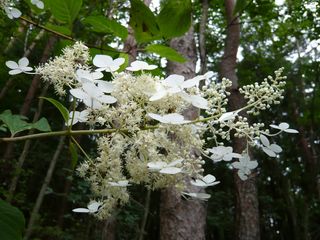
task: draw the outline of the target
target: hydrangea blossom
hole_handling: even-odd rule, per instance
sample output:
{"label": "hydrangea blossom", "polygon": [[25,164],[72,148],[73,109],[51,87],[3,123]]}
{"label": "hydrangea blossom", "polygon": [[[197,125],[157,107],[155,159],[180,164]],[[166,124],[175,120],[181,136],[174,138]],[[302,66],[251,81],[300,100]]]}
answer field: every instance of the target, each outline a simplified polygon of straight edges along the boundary
{"label": "hydrangea blossom", "polygon": [[88,204],[87,208],[77,208],[72,210],[73,212],[82,213],[94,213],[98,212],[99,208],[102,204],[101,202],[92,201],[92,202]]}
{"label": "hydrangea blossom", "polygon": [[6,61],[6,66],[11,69],[13,69],[9,71],[10,76],[11,75],[16,75],[22,73],[27,73],[33,70],[33,68],[28,66],[29,64],[29,60],[25,57],[24,57],[20,59],[19,58],[18,63],[13,61]]}
{"label": "hydrangea blossom", "polygon": [[[262,123],[249,123],[247,118],[241,116],[241,111],[251,114],[257,114],[261,111],[269,108],[271,104],[278,104],[282,98],[285,77],[281,76],[282,69],[275,72],[275,77],[268,76],[263,82],[245,86],[239,90],[248,101],[248,105],[232,112],[227,111],[228,98],[229,94],[228,89],[232,83],[224,77],[221,82],[207,81],[213,76],[212,72],[186,80],[181,75],[171,75],[166,78],[155,77],[143,71],[157,68],[139,60],[134,62],[123,73],[116,72],[123,63],[122,59],[113,60],[110,56],[100,55],[94,56],[93,67],[89,63],[90,58],[87,46],[78,42],[73,46],[65,48],[61,54],[35,70],[43,79],[53,85],[57,93],[62,96],[69,90],[70,94],[85,103],[85,109],[81,112],[70,113],[70,118],[74,118],[73,123],[82,121],[90,125],[90,133],[101,133],[96,138],[98,149],[98,156],[94,159],[89,158],[80,164],[77,170],[78,174],[90,183],[92,193],[100,202],[78,211],[93,213],[99,218],[103,219],[111,215],[114,208],[129,202],[129,193],[127,187],[132,184],[143,184],[152,190],[176,185],[183,195],[202,200],[210,198],[209,194],[185,191],[188,185],[204,187],[213,186],[218,183],[212,174],[204,175],[203,165],[207,159],[212,159],[215,165],[223,161],[230,162],[242,180],[246,180],[251,173],[258,165],[257,161],[250,160],[247,148],[241,153],[233,152],[232,147],[221,146],[232,138],[246,138],[249,146],[260,148],[271,155],[280,152],[280,146],[270,143],[266,136],[270,137],[283,132],[296,132],[285,123],[270,126],[281,131],[271,135]],[[184,116],[190,105],[203,110],[204,115],[192,120]],[[204,136],[211,139],[214,146],[205,146]],[[200,90],[198,86],[203,79],[205,84]],[[113,74],[103,75],[104,70]],[[142,71],[133,75],[132,71]],[[95,126],[99,127],[98,131],[93,130]],[[109,77],[108,82],[101,79]],[[84,107],[76,105],[76,109]],[[72,128],[70,119],[68,125]]]}

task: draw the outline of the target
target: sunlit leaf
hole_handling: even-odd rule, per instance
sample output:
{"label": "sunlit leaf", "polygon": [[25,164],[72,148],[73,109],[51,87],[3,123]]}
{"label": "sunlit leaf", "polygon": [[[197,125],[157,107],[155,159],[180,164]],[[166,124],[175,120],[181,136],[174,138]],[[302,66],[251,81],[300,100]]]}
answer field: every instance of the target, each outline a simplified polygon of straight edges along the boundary
{"label": "sunlit leaf", "polygon": [[186,60],[184,57],[175,50],[169,47],[158,44],[154,44],[150,45],[145,48],[147,52],[155,53],[171,61],[173,61],[181,63],[185,62]]}

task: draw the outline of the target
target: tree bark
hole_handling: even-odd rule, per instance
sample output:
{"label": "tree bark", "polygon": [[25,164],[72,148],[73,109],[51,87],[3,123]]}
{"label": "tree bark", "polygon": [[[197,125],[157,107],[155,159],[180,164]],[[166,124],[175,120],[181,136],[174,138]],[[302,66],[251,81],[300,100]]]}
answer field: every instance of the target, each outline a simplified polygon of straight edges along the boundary
{"label": "tree bark", "polygon": [[[198,240],[205,239],[206,208],[205,204],[200,201],[187,201],[182,199],[179,192],[177,192],[175,188],[169,188],[161,191],[160,220],[160,240]],[[192,26],[189,31],[182,37],[171,39],[170,46],[186,57],[188,61],[183,64],[172,62],[168,62],[168,73],[172,74],[173,73],[183,75],[187,78],[191,78],[195,76],[196,54],[196,48],[194,38],[194,32]],[[195,108],[192,108],[184,112],[185,118],[193,119],[198,116],[199,110]],[[192,192],[200,192],[199,188],[192,186],[188,186],[188,190]],[[188,182],[191,180],[187,179],[184,181]]]}
{"label": "tree bark", "polygon": [[206,46],[206,29],[208,17],[208,11],[209,5],[208,0],[201,0],[201,4],[202,8],[201,13],[201,17],[199,29],[199,52],[201,68],[200,69],[200,74],[205,74],[207,71],[207,65]]}
{"label": "tree bark", "polygon": [[[237,174],[234,174],[236,197],[236,227],[235,238],[241,240],[256,240],[260,239],[259,215],[256,178],[256,174],[252,173],[247,181],[242,181]],[[232,110],[240,108],[244,106],[244,99],[238,90],[238,79],[236,73],[236,67],[237,53],[240,41],[240,26],[238,17],[233,17],[233,11],[235,4],[235,0],[225,0],[225,5],[227,24],[227,37],[226,35],[224,54],[221,63],[221,68],[220,73],[221,77],[226,77],[232,81],[231,94],[230,99],[229,97],[231,111]],[[233,143],[234,152],[241,153],[246,147],[246,140],[236,138]]]}

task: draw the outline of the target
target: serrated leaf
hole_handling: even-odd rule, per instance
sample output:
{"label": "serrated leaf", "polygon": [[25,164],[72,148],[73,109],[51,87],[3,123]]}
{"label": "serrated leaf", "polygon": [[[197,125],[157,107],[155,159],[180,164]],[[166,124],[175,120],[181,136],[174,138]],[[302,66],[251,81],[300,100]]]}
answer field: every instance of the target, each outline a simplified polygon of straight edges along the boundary
{"label": "serrated leaf", "polygon": [[65,106],[58,101],[54,99],[50,98],[42,97],[41,98],[46,100],[53,104],[60,112],[65,122],[68,122],[69,116],[69,112]]}
{"label": "serrated leaf", "polygon": [[23,215],[21,211],[15,207],[0,199],[0,239],[3,240],[20,240],[22,239],[22,235],[25,225],[25,220]]}
{"label": "serrated leaf", "polygon": [[154,15],[150,9],[140,0],[131,0],[130,16],[130,20],[129,25],[133,28],[134,32],[135,38],[139,43],[142,42],[146,42],[157,39],[161,39],[160,29],[158,25],[156,17]]}
{"label": "serrated leaf", "polygon": [[48,4],[53,15],[57,20],[63,23],[67,23],[70,27],[78,14],[82,5],[82,0],[46,0],[47,4]]}
{"label": "serrated leaf", "polygon": [[127,38],[128,32],[127,28],[123,26],[119,23],[117,21],[108,19],[104,16],[90,16],[86,18],[83,21],[85,24],[90,25],[92,30],[99,33],[111,33],[119,37],[124,40]]}
{"label": "serrated leaf", "polygon": [[161,56],[162,57],[166,58],[171,61],[182,63],[183,63],[187,60],[184,57],[175,50],[169,47],[158,44],[153,44],[146,47],[145,50],[152,53],[155,53]]}
{"label": "serrated leaf", "polygon": [[77,148],[75,144],[71,142],[70,142],[69,146],[69,150],[71,155],[71,165],[72,169],[74,169],[78,162],[78,157]]}
{"label": "serrated leaf", "polygon": [[159,14],[157,18],[158,23],[162,34],[164,38],[170,38],[180,36],[189,30],[191,23],[192,9],[192,5],[190,0],[168,0],[165,1]]}
{"label": "serrated leaf", "polygon": [[44,118],[42,118],[38,121],[33,124],[32,127],[33,128],[38,129],[40,131],[47,132],[51,131],[51,128],[46,118],[42,117]]}

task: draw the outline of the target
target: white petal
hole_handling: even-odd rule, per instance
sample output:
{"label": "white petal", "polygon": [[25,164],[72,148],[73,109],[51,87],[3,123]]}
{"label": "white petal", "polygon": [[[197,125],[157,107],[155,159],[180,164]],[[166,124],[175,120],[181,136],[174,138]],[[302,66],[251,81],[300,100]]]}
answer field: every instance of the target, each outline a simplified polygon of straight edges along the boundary
{"label": "white petal", "polygon": [[73,212],[82,213],[89,213],[90,212],[89,209],[85,208],[77,208],[72,210]]}
{"label": "white petal", "polygon": [[83,99],[82,100],[89,97],[82,89],[78,88],[76,89],[72,89],[70,90],[70,94],[79,99]]}
{"label": "white petal", "polygon": [[28,72],[33,70],[33,68],[31,67],[20,67],[20,69],[24,72]]}
{"label": "white petal", "polygon": [[244,181],[248,179],[248,177],[243,171],[239,170],[237,173],[240,179]]}
{"label": "white petal", "polygon": [[220,122],[232,120],[237,116],[237,112],[225,112],[227,113],[223,113],[218,120],[218,122]]}
{"label": "white petal", "polygon": [[16,75],[21,73],[23,72],[19,69],[16,69],[9,71],[9,74],[12,75]]}
{"label": "white petal", "polygon": [[208,79],[214,76],[214,75],[213,71],[208,71],[208,72],[203,75],[207,78],[205,79]]}
{"label": "white petal", "polygon": [[254,169],[258,166],[258,162],[256,161],[249,161],[247,165],[248,168],[250,169]]}
{"label": "white petal", "polygon": [[160,100],[161,99],[167,95],[167,92],[163,90],[161,91],[160,91],[156,93],[152,96],[151,96],[149,100],[152,101]]}
{"label": "white petal", "polygon": [[279,124],[279,128],[283,130],[288,129],[289,128],[289,124],[284,122],[283,122]]}
{"label": "white petal", "polygon": [[175,160],[168,164],[167,166],[171,167],[177,165],[177,164],[181,164],[183,161],[183,159],[179,159]]}
{"label": "white petal", "polygon": [[239,169],[243,168],[243,164],[240,162],[234,162],[231,164],[234,168]]}
{"label": "white petal", "polygon": [[166,167],[162,169],[161,168],[160,173],[167,174],[176,174],[181,172],[182,170],[181,168],[173,167]]}
{"label": "white petal", "polygon": [[279,145],[275,144],[271,144],[268,148],[272,151],[276,153],[278,153],[282,152],[282,149]]}
{"label": "white petal", "polygon": [[99,54],[95,56],[93,60],[93,64],[97,67],[101,68],[108,67],[112,64],[113,60],[110,56],[105,55],[101,55]]}
{"label": "white petal", "polygon": [[93,202],[91,203],[87,206],[90,212],[97,212],[99,207],[101,206],[101,203],[97,202]]}
{"label": "white petal", "polygon": [[35,5],[40,9],[44,9],[44,3],[42,1],[37,1],[39,2]]}
{"label": "white petal", "polygon": [[101,96],[97,99],[103,103],[110,104],[112,104],[118,101],[117,100],[115,97],[107,95],[103,95]]}
{"label": "white petal", "polygon": [[82,87],[84,91],[85,92],[91,97],[98,97],[102,95],[103,95],[103,93],[101,89],[99,88],[94,84],[90,82],[86,83],[84,83]]}
{"label": "white petal", "polygon": [[161,82],[167,86],[172,87],[180,86],[184,81],[185,77],[181,75],[173,74],[171,75],[170,75],[165,79]]}
{"label": "white petal", "polygon": [[153,70],[157,68],[157,66],[155,65],[149,65],[144,68],[146,70]]}
{"label": "white petal", "polygon": [[284,132],[291,133],[298,133],[300,132],[294,129],[285,129]]}
{"label": "white petal", "polygon": [[190,97],[192,105],[198,108],[203,109],[208,109],[208,101],[202,97],[198,95],[191,95]]}
{"label": "white petal", "polygon": [[119,66],[120,66],[125,63],[125,58],[118,58],[114,60],[113,59],[113,64]]}
{"label": "white petal", "polygon": [[205,176],[201,179],[208,184],[213,183],[216,179],[213,175],[209,174]]}
{"label": "white petal", "polygon": [[6,61],[6,63],[5,63],[7,67],[11,69],[15,69],[19,68],[18,64],[16,62],[12,61]]}
{"label": "white petal", "polygon": [[19,67],[25,67],[29,65],[29,61],[26,57],[22,57],[24,58],[21,58],[18,62]]}
{"label": "white petal", "polygon": [[265,153],[271,157],[276,157],[276,153],[271,150],[270,149],[266,147],[262,147],[262,149]]}
{"label": "white petal", "polygon": [[207,183],[206,183],[203,181],[199,179],[195,179],[197,180],[191,180],[190,183],[195,186],[202,187],[207,187]]}
{"label": "white petal", "polygon": [[188,196],[202,200],[206,200],[210,198],[211,196],[210,194],[202,193],[187,193],[183,192],[183,194],[188,195]]}
{"label": "white petal", "polygon": [[113,84],[110,82],[99,80],[95,81],[98,83],[98,86],[101,90],[102,91],[105,93],[111,93],[114,89],[115,88]]}
{"label": "white petal", "polygon": [[163,120],[162,116],[158,114],[150,113],[146,114],[153,119],[158,120],[156,121],[162,122]]}
{"label": "white petal", "polygon": [[156,161],[158,162],[149,162],[147,165],[150,170],[158,170],[162,169],[162,168],[167,166],[167,163],[160,161]]}
{"label": "white petal", "polygon": [[261,142],[264,146],[269,147],[270,145],[270,143],[267,137],[261,134],[260,137]]}
{"label": "white petal", "polygon": [[14,18],[19,18],[21,15],[22,14],[21,11],[15,8],[12,8],[11,10],[11,14],[13,17]]}
{"label": "white petal", "polygon": [[180,114],[176,113],[170,113],[172,114],[167,114],[162,116],[163,121],[161,121],[165,123],[176,124],[181,124],[186,123],[191,121],[189,121],[184,119],[184,116]]}
{"label": "white petal", "polygon": [[277,129],[280,129],[278,125],[271,124],[270,127]]}

